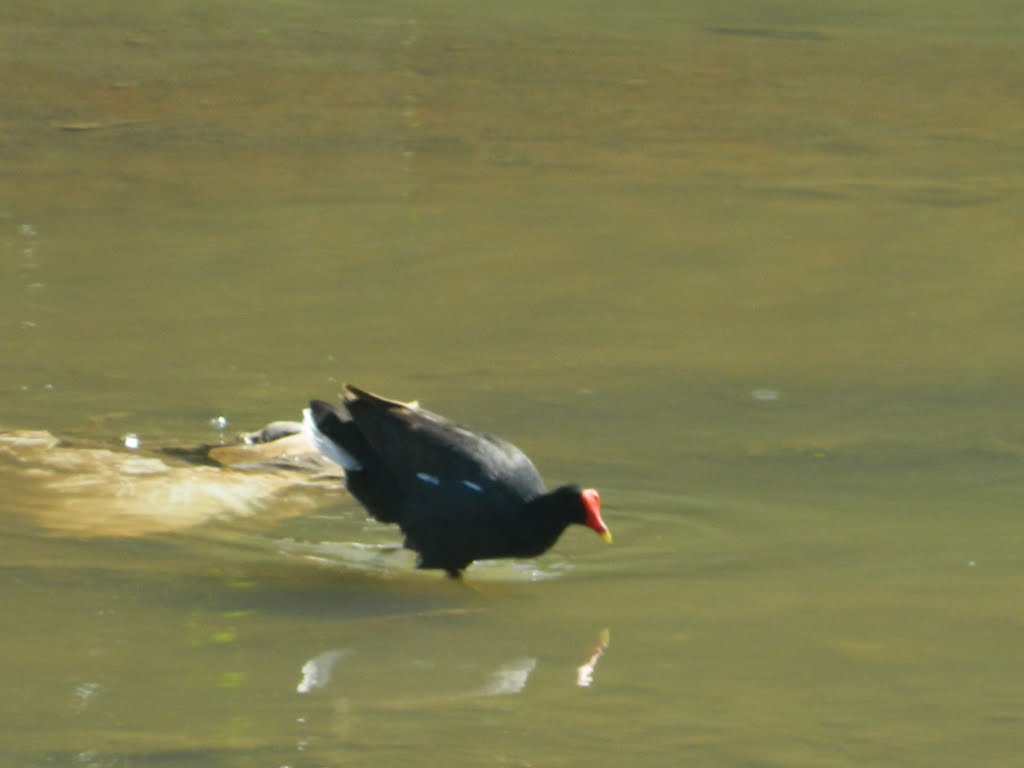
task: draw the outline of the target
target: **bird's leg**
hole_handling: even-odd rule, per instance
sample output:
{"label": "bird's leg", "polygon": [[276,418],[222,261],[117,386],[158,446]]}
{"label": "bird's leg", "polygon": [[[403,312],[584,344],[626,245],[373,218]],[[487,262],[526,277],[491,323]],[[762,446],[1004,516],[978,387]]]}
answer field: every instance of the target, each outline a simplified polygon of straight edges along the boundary
{"label": "bird's leg", "polygon": [[486,596],[486,592],[476,585],[471,583],[464,579],[461,570],[446,570],[447,575],[451,581],[458,583],[461,586],[473,593],[479,596]]}

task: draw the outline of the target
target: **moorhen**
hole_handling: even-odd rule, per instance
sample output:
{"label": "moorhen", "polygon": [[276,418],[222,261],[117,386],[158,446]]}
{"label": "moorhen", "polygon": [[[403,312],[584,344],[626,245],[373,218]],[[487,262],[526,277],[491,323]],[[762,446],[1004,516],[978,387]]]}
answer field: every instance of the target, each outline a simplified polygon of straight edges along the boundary
{"label": "moorhen", "polygon": [[413,403],[398,403],[346,384],[342,409],[315,399],[304,412],[304,429],[320,453],[344,467],[347,489],[377,521],[398,524],[404,535],[404,546],[418,553],[417,568],[444,570],[454,579],[476,559],[534,557],[548,550],[571,523],[586,525],[610,543],[612,537],[600,514],[600,497],[596,490],[567,485],[548,492],[535,466],[523,452],[504,440],[456,424]]}

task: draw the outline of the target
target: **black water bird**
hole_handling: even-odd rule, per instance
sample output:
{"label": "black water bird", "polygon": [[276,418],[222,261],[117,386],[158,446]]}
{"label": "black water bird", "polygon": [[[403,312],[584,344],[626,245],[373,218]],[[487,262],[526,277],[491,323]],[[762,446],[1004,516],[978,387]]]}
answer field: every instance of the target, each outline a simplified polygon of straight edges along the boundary
{"label": "black water bird", "polygon": [[442,569],[455,579],[474,559],[535,557],[548,550],[571,523],[586,525],[610,543],[611,535],[601,517],[599,492],[567,485],[548,492],[535,466],[523,452],[505,440],[456,424],[415,404],[388,400],[347,384],[342,408],[314,399],[304,413],[304,430],[321,453],[345,468],[347,489],[377,521],[398,524],[404,535],[404,546],[418,553],[418,568]]}

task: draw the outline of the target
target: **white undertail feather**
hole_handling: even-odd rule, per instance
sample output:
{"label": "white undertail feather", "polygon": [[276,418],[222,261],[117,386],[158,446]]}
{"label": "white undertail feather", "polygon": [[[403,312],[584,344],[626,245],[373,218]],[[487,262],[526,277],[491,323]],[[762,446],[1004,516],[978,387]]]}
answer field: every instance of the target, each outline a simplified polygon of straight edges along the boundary
{"label": "white undertail feather", "polygon": [[345,451],[317,428],[310,409],[306,407],[303,411],[303,433],[314,447],[326,458],[336,463],[348,471],[362,470],[362,464],[354,457]]}

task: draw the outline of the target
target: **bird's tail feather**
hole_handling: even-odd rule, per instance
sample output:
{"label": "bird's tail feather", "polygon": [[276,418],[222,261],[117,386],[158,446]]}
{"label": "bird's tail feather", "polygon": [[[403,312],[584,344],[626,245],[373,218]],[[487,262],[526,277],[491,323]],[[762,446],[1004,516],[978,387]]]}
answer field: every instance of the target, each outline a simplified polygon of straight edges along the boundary
{"label": "bird's tail feather", "polygon": [[345,450],[338,438],[342,437],[346,426],[351,425],[351,421],[342,419],[335,407],[321,401],[310,401],[310,407],[303,410],[303,433],[324,457],[340,465],[347,471],[357,471],[363,468],[362,463],[351,453]]}

